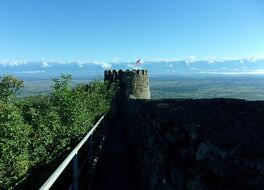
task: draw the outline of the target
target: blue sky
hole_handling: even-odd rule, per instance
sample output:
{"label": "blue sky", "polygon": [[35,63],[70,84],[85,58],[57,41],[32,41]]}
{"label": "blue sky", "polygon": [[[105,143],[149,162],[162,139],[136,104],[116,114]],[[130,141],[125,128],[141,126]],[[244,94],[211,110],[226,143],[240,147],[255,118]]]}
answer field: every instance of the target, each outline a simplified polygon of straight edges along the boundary
{"label": "blue sky", "polygon": [[243,57],[253,55],[264,55],[264,0],[259,0],[0,0],[0,60],[29,60],[52,59],[65,61],[72,60],[103,61],[107,62],[116,61],[132,61],[140,57],[144,60],[183,58],[194,56],[203,59],[210,57]]}

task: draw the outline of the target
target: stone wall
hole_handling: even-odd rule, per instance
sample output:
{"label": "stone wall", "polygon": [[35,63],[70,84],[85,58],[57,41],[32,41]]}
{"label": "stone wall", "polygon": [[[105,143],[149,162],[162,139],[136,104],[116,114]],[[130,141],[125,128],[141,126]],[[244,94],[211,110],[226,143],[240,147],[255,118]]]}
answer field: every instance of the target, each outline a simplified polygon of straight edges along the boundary
{"label": "stone wall", "polygon": [[150,99],[150,93],[149,80],[148,75],[146,70],[137,70],[135,74],[132,74],[132,78],[131,83],[132,81],[131,90],[131,94],[135,96],[135,98],[140,99]]}
{"label": "stone wall", "polygon": [[125,98],[142,99],[150,99],[150,94],[149,79],[148,75],[147,70],[134,70],[130,71],[130,70],[123,71],[121,70],[117,71],[113,70],[114,71],[109,70],[105,71],[105,75],[104,76],[105,80],[110,81],[117,81],[117,79],[120,83],[120,87],[122,88],[122,92],[124,91],[125,94],[119,97]]}
{"label": "stone wall", "polygon": [[130,146],[136,158],[141,174],[142,183],[145,189],[156,190],[160,189],[195,190],[201,190],[256,189],[264,189],[264,102],[253,102],[240,100],[226,99],[209,99],[207,100],[140,100],[129,100],[123,108],[126,121],[126,131]]}

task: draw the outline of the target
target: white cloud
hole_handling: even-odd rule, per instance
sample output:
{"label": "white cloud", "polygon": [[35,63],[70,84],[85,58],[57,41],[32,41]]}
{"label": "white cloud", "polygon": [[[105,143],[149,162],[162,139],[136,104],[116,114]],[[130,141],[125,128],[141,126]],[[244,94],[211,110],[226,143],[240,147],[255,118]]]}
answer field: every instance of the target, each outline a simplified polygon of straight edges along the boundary
{"label": "white cloud", "polygon": [[111,63],[117,63],[121,60],[117,57],[114,57],[111,61]]}
{"label": "white cloud", "polygon": [[49,65],[48,61],[42,61],[42,66],[43,68],[47,67],[51,67],[53,66]]}
{"label": "white cloud", "polygon": [[134,66],[134,64],[127,64],[127,67],[133,68]]}
{"label": "white cloud", "polygon": [[216,58],[213,56],[211,57],[209,57],[208,63],[211,64],[215,63],[216,62]]}
{"label": "white cloud", "polygon": [[3,59],[5,60],[0,60],[0,65],[9,66],[16,66],[20,65],[27,64],[27,61],[21,61],[15,60]]}
{"label": "white cloud", "polygon": [[256,54],[258,55],[253,55],[245,57],[242,59],[250,62],[256,62],[257,61],[264,60],[264,55]]}
{"label": "white cloud", "polygon": [[198,73],[205,74],[215,74],[230,75],[264,75],[264,69],[257,69],[257,70],[241,71],[236,71],[224,72],[212,71],[204,72],[200,72]]}
{"label": "white cloud", "polygon": [[105,70],[111,69],[112,65],[110,63],[102,62],[94,62],[92,63],[100,66]]}
{"label": "white cloud", "polygon": [[226,57],[220,57],[212,56],[208,58],[208,63],[210,64],[215,63],[219,62],[217,63],[221,62],[230,61],[239,60],[242,58],[238,58]]}
{"label": "white cloud", "polygon": [[209,62],[208,60],[209,64],[213,64],[215,61],[211,58],[209,58]]}
{"label": "white cloud", "polygon": [[20,71],[15,73],[24,74],[32,74],[43,73],[46,71],[37,70],[35,71]]}
{"label": "white cloud", "polygon": [[184,61],[188,64],[194,63],[197,59],[195,56],[190,56],[189,58]]}
{"label": "white cloud", "polygon": [[[218,57],[212,56],[207,59],[201,59],[194,56],[191,56],[186,59],[172,58],[162,58],[150,60],[144,60],[146,61],[141,60],[142,63],[145,62],[145,64],[164,62],[169,67],[173,67],[174,65],[169,63],[176,62],[185,61],[187,65],[194,63],[198,61],[206,61],[209,63],[218,63],[228,61],[240,61],[240,63],[251,62],[253,63],[259,61],[263,60],[264,62],[264,55],[258,54],[257,55],[253,55],[249,56],[236,58],[232,57]],[[112,62],[101,62],[97,61],[79,60],[72,60],[66,61],[41,58],[43,59],[30,61],[24,60],[26,61],[12,60],[8,59],[0,60],[0,65],[9,66],[11,67],[16,66],[23,65],[31,63],[36,63],[41,64],[42,69],[43,68],[52,67],[52,65],[57,64],[76,64],[80,67],[82,67],[86,64],[94,64],[99,65],[104,69],[109,69],[113,68],[111,63],[113,63],[117,64],[119,59],[117,58],[113,58]],[[130,68],[137,69],[138,69],[142,68],[133,66],[134,61],[131,62],[126,62],[128,64],[132,64],[127,66]]]}
{"label": "white cloud", "polygon": [[127,64],[127,67],[130,68],[137,70],[144,69],[142,67],[138,66],[137,66],[134,64]]}
{"label": "white cloud", "polygon": [[69,63],[70,64],[78,64],[78,65],[81,69],[84,65],[89,64],[95,64],[101,66],[104,70],[111,69],[112,65],[110,63],[95,61],[94,62],[88,61],[82,61],[70,60],[67,62],[62,62],[65,64]]}
{"label": "white cloud", "polygon": [[181,61],[181,59],[175,58],[157,58],[159,59],[154,59],[148,60],[145,62],[172,62]]}

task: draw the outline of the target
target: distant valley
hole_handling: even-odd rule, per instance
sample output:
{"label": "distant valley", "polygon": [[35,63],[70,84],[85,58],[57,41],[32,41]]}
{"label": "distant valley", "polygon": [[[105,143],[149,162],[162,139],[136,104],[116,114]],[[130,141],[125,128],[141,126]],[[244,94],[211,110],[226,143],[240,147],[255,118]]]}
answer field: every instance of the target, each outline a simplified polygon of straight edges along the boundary
{"label": "distant valley", "polygon": [[40,62],[29,62],[21,63],[5,61],[0,64],[0,75],[11,74],[16,76],[24,80],[25,88],[20,91],[20,96],[27,96],[39,94],[46,94],[50,92],[50,87],[52,83],[51,79],[59,77],[62,74],[72,74],[74,84],[96,80],[102,80],[103,76],[104,70],[109,69],[123,70],[130,69],[147,69],[149,73],[151,85],[151,94],[153,99],[168,98],[239,98],[251,100],[264,100],[264,59],[252,59],[230,60],[174,60],[146,61],[139,67],[135,67],[133,63],[122,62],[118,63],[100,63],[70,62],[66,63],[38,61]]}

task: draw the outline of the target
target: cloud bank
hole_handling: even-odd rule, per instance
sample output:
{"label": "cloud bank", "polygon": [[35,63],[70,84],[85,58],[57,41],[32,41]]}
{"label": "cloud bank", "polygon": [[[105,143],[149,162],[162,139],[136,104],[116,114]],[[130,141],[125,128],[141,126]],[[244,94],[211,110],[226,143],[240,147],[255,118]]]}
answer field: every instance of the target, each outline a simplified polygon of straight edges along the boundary
{"label": "cloud bank", "polygon": [[92,62],[88,61],[68,60],[70,61],[47,60],[43,58],[37,61],[20,61],[7,59],[0,61],[0,74],[4,74],[8,73],[15,74],[30,74],[49,75],[56,76],[62,73],[72,73],[79,76],[84,76],[103,73],[103,70],[114,69],[118,70],[120,69],[124,70],[129,69],[147,69],[149,73],[156,74],[217,74],[233,75],[246,74],[264,75],[264,56],[260,55],[251,56],[236,58],[224,57],[220,58],[212,56],[207,59],[200,59],[194,56],[191,56],[186,59],[158,59],[150,61],[145,60],[143,64],[136,66],[135,61],[127,62],[102,62],[96,61]]}
{"label": "cloud bank", "polygon": [[[62,61],[53,59],[49,60],[43,58],[40,60],[29,60],[31,61],[25,60],[21,61],[17,60],[6,59],[0,60],[0,65],[12,67],[12,66],[16,66],[30,64],[34,63],[35,64],[41,64],[43,68],[50,67],[54,64],[76,64],[80,66],[78,67],[83,67],[83,65],[89,64],[93,64],[101,66],[104,69],[111,69],[112,65],[112,64],[125,63],[125,62],[118,61],[120,62],[110,62],[88,61],[84,61],[74,60]],[[228,57],[218,57],[212,56],[207,59],[200,59],[199,57],[193,56],[189,56],[189,57],[185,59],[173,58],[164,58],[148,60],[144,61],[146,64],[151,63],[156,63],[163,62],[167,63],[174,62],[179,62],[183,61],[187,63],[187,64],[191,64],[195,63],[199,61],[206,61],[210,64],[219,62],[232,61],[238,60],[242,63],[247,62],[251,62],[253,63],[262,60],[264,61],[264,55],[256,54],[258,55],[254,55],[236,58]],[[134,61],[130,61],[132,62],[127,62],[128,66],[132,68],[133,68]]]}

